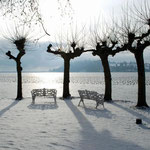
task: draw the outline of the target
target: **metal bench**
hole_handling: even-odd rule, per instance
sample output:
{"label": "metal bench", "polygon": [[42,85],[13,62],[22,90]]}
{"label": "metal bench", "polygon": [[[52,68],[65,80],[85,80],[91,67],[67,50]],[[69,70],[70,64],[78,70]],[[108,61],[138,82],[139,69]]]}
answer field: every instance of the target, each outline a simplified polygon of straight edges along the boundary
{"label": "metal bench", "polygon": [[33,89],[31,92],[32,98],[32,102],[34,105],[36,96],[40,96],[53,97],[56,104],[56,100],[57,90],[55,89],[48,89],[44,88],[42,89]]}
{"label": "metal bench", "polygon": [[84,100],[85,99],[87,99],[96,101],[96,110],[97,108],[99,105],[99,104],[103,105],[104,108],[104,94],[100,94],[94,91],[82,90],[78,90],[79,95],[81,99],[80,100],[78,106],[80,106],[81,101],[85,107]]}

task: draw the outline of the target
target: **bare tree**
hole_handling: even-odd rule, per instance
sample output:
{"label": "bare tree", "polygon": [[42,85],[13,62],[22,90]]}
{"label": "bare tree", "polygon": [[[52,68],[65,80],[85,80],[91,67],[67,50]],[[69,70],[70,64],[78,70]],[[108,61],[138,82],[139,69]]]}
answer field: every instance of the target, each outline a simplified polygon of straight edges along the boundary
{"label": "bare tree", "polygon": [[138,94],[137,107],[141,107],[145,106],[148,107],[148,105],[146,101],[146,95],[145,76],[144,60],[143,55],[144,51],[149,45],[150,47],[150,8],[148,4],[148,1],[144,1],[145,3],[138,8],[135,4],[133,8],[130,12],[127,8],[127,10],[126,14],[124,14],[120,28],[121,33],[122,37],[122,41],[123,41],[126,46],[127,44],[127,50],[128,50],[132,53],[133,53],[137,64],[138,78]]}
{"label": "bare tree", "polygon": [[24,54],[25,56],[25,51],[24,46],[25,48],[26,37],[19,37],[19,38],[14,40],[13,42],[16,46],[18,51],[18,53],[16,57],[11,54],[11,51],[9,51],[5,54],[10,58],[8,59],[12,59],[16,62],[17,76],[17,95],[16,100],[21,100],[23,98],[22,93],[22,74],[21,59]]}
{"label": "bare tree", "polygon": [[69,91],[70,75],[70,63],[71,59],[73,59],[80,56],[83,52],[84,51],[84,47],[77,44],[78,42],[74,37],[72,41],[72,42],[67,41],[69,42],[67,44],[63,43],[61,43],[59,47],[56,49],[52,48],[52,44],[50,44],[47,48],[47,52],[50,53],[61,56],[63,58],[64,62],[64,71],[63,88],[63,98],[66,98],[71,97],[70,90]]}
{"label": "bare tree", "polygon": [[[22,69],[21,61],[22,57],[26,54],[26,49],[29,43],[33,37],[32,36],[30,32],[28,31],[27,30],[24,26],[20,27],[21,26],[15,26],[15,28],[13,31],[13,26],[11,26],[11,31],[8,31],[7,29],[8,34],[7,32],[8,35],[4,35],[4,38],[11,42],[15,47],[10,47],[13,49],[11,50],[10,50],[5,53],[9,58],[10,59],[14,60],[16,62],[17,78],[17,95],[16,100],[21,100],[23,98],[22,91],[22,73],[23,67]],[[31,32],[31,29],[30,30]]]}
{"label": "bare tree", "polygon": [[[42,26],[42,28],[47,35],[50,35],[47,31],[44,26],[44,22],[40,11],[40,1],[42,4],[42,1],[36,0],[30,1],[32,0],[0,0],[0,6],[2,14],[4,17],[4,19],[10,17],[10,19],[17,20],[19,20],[17,25],[20,26],[27,26],[30,28],[33,26],[38,24]],[[9,58],[14,60],[16,62],[17,66],[18,84],[18,92],[16,100],[17,99],[22,99],[22,78],[21,74],[22,70],[21,63],[21,59],[25,54],[25,43],[27,42],[27,38],[26,36],[22,36],[22,34],[21,33],[18,37],[18,32],[16,32],[15,36],[12,38],[10,38],[10,39],[15,46],[16,46],[18,51],[18,55],[16,57],[12,55],[11,51],[9,51],[5,54],[10,57]],[[71,7],[71,4],[69,0],[65,0],[61,1],[58,0],[58,10],[60,11],[60,15],[64,16],[66,12],[67,7]],[[62,5],[62,2],[64,2],[65,5]],[[17,31],[17,27],[16,30]]]}
{"label": "bare tree", "polygon": [[105,92],[104,97],[105,101],[112,101],[112,85],[111,80],[112,80],[110,68],[108,58],[110,56],[114,56],[115,54],[125,50],[126,45],[123,45],[123,46],[119,44],[119,40],[117,36],[118,33],[117,32],[115,29],[115,26],[111,26],[111,28],[107,26],[99,28],[100,25],[96,25],[95,27],[94,25],[94,31],[92,31],[91,35],[93,35],[92,40],[92,41],[94,48],[93,50],[86,50],[89,51],[93,51],[93,56],[99,56],[100,60],[102,61],[102,65],[104,70],[105,88]]}

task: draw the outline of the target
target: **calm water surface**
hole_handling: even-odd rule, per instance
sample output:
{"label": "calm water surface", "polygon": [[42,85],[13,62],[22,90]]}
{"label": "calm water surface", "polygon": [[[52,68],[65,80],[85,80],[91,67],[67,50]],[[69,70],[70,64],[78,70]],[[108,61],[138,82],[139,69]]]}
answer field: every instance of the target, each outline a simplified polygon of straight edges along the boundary
{"label": "calm water surface", "polygon": [[[58,96],[62,96],[63,82],[63,73],[23,73],[23,91],[24,97],[31,97],[31,90],[37,88],[53,88],[57,89],[58,93]],[[112,73],[112,95],[113,99],[123,99],[136,101],[137,99],[137,73]],[[100,93],[104,93],[105,88],[104,83],[104,74],[102,73],[70,73],[70,91],[72,95],[78,96],[78,91],[79,89],[83,89],[94,90]],[[0,73],[0,98],[6,98],[4,97],[9,98],[16,97],[16,86],[17,82],[16,73]],[[150,106],[150,73],[146,73],[146,94],[147,100]]]}
{"label": "calm water surface", "polygon": [[[52,83],[63,83],[63,73],[23,73],[23,83],[43,83],[47,82]],[[70,76],[70,81],[71,83],[88,84],[104,84],[104,77],[103,73],[71,73]],[[112,84],[122,85],[126,84],[127,85],[133,85],[137,84],[137,73],[112,73]],[[15,82],[17,81],[16,74],[17,73],[0,73],[0,82],[6,82],[10,83]],[[150,73],[146,73],[146,85],[150,85]]]}

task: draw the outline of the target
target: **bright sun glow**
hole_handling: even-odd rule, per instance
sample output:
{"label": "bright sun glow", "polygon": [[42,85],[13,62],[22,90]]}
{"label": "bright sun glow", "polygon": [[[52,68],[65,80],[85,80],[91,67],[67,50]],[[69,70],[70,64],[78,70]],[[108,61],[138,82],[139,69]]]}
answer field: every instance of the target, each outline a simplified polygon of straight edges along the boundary
{"label": "bright sun glow", "polygon": [[[134,1],[130,0],[70,0],[70,5],[68,4],[68,0],[60,0],[62,1],[54,0],[39,0],[40,11],[41,11],[43,22],[44,27],[46,31],[52,36],[43,38],[43,40],[56,40],[56,36],[63,34],[66,32],[71,32],[69,31],[73,26],[77,26],[80,30],[84,27],[86,26],[88,29],[90,25],[97,23],[100,18],[100,22],[102,25],[104,20],[105,21],[110,22],[112,15],[117,16],[121,15],[121,8],[124,4],[128,2],[130,4]],[[3,27],[3,29],[6,25],[10,26],[7,24],[12,24],[12,22],[10,23],[6,19],[1,21],[1,27]],[[142,0],[134,0],[135,3],[140,1]],[[39,33],[40,33],[39,29],[37,29]]]}
{"label": "bright sun glow", "polygon": [[[84,25],[85,26],[88,27],[94,23],[97,23],[99,20],[99,18],[102,25],[104,20],[105,23],[105,21],[110,22],[111,18],[113,15],[117,16],[121,15],[121,7],[128,2],[130,4],[134,1],[128,0],[87,0],[70,0],[71,4],[71,8],[67,5],[66,4],[67,0],[63,0],[59,3],[58,1],[54,0],[48,1],[50,0],[44,0],[44,4],[42,0],[40,2],[41,10],[45,28],[51,35],[50,39],[56,38],[57,33],[58,34],[64,34],[64,30],[65,31],[69,32],[69,28],[77,25],[79,27],[78,28],[82,29]],[[139,2],[141,0],[135,0],[135,2]]]}

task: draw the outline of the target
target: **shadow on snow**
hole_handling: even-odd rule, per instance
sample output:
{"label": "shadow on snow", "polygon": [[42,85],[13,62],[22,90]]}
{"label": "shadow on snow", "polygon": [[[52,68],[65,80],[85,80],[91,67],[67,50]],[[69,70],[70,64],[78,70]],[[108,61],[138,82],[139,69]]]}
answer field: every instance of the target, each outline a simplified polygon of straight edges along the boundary
{"label": "shadow on snow", "polygon": [[[112,105],[113,105],[124,110],[129,113],[135,116],[135,117],[143,119],[144,121],[150,124],[150,118],[148,118],[142,114],[139,113],[134,111],[134,110],[124,107],[123,106],[118,104],[119,103],[112,103]],[[144,111],[144,110],[143,109],[143,111]]]}
{"label": "shadow on snow", "polygon": [[57,103],[51,102],[47,103],[49,102],[42,104],[31,104],[27,107],[30,109],[35,109],[44,110],[53,109],[57,109],[58,107]]}
{"label": "shadow on snow", "polygon": [[[139,113],[134,111],[134,110],[121,106],[123,105],[118,105],[120,104],[114,102],[114,103],[111,104],[113,105],[124,110],[125,111],[131,114],[137,118],[140,118],[145,122],[149,124],[150,124],[150,118],[147,117],[142,114]],[[150,127],[148,127],[144,124],[142,124],[138,126],[144,129],[150,129]],[[150,110],[149,108],[148,110]],[[144,111],[144,110],[143,109],[143,111]]]}
{"label": "shadow on snow", "polygon": [[89,107],[87,108],[88,107],[83,107],[86,114],[89,115],[94,116],[98,118],[103,118],[101,117],[105,118],[110,119],[115,115],[110,112],[112,111],[109,111],[109,110],[105,108],[103,109],[104,108],[100,109],[102,108],[98,109],[94,109]]}
{"label": "shadow on snow", "polygon": [[0,111],[0,117],[6,112],[13,107],[20,101],[16,100],[14,101],[8,106]]}
{"label": "shadow on snow", "polygon": [[[98,150],[102,149],[110,150],[114,149],[121,150],[128,150],[126,149],[135,150],[144,150],[144,149],[136,144],[129,141],[125,141],[120,139],[118,139],[112,136],[112,134],[107,130],[103,130],[102,132],[98,132],[91,123],[80,111],[72,102],[73,101],[66,100],[65,101],[67,105],[70,109],[78,121],[82,129],[81,129],[80,133],[82,137],[82,140],[79,141],[78,150],[84,150],[82,149],[90,150],[94,149],[94,150]],[[96,147],[98,149],[95,149]]]}

